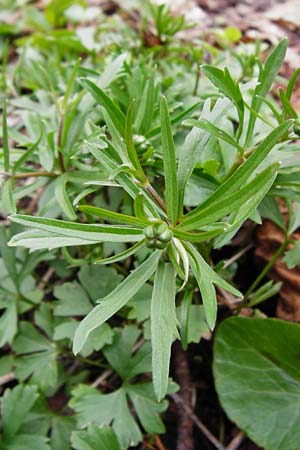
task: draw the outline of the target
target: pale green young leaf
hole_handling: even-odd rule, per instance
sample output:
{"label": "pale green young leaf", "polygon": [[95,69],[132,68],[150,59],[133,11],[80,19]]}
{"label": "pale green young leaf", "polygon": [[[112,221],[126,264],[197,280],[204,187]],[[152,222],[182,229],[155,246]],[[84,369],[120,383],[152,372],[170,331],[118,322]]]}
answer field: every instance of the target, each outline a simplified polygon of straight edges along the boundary
{"label": "pale green young leaf", "polygon": [[73,349],[74,353],[76,354],[80,351],[91,331],[106,321],[128,302],[150,277],[156,269],[160,256],[160,252],[156,251],[145,261],[139,266],[107,296],[100,300],[100,304],[95,307],[85,318],[80,324],[76,332],[74,340]]}
{"label": "pale green young leaf", "polygon": [[176,155],[168,109],[167,102],[164,96],[161,101],[160,113],[161,115],[161,128],[162,150],[163,161],[165,181],[165,191],[167,212],[173,224],[175,225],[178,219],[179,208],[178,201],[178,189],[177,172]]}
{"label": "pale green young leaf", "polygon": [[161,401],[167,393],[169,374],[169,368],[171,352],[171,347],[173,340],[179,337],[177,326],[177,321],[175,309],[175,271],[171,263],[160,262],[156,273],[151,303],[151,333],[152,355],[152,365],[154,392],[158,401]]}

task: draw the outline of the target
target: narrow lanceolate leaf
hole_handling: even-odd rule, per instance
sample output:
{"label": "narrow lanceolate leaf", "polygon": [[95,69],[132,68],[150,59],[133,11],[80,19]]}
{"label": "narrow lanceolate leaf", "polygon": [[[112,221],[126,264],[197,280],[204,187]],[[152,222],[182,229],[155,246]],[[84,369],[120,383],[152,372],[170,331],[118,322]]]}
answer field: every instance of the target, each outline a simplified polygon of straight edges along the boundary
{"label": "narrow lanceolate leaf", "polygon": [[7,120],[7,101],[5,100],[3,104],[2,121],[2,145],[3,149],[4,165],[4,170],[5,172],[9,172],[10,161],[9,148],[8,141]]}
{"label": "narrow lanceolate leaf", "polygon": [[152,364],[154,391],[158,401],[161,401],[167,393],[169,373],[169,369],[171,352],[171,346],[174,339],[179,337],[177,327],[177,322],[175,306],[175,271],[171,263],[160,262],[156,273],[151,303],[151,332],[152,354]]}
{"label": "narrow lanceolate leaf", "polygon": [[[283,62],[287,48],[288,43],[287,39],[283,39],[268,57],[263,67],[260,72],[257,86],[254,92],[252,101],[251,105],[252,109],[258,113],[260,109],[262,102],[261,98],[266,96],[271,86],[274,81]],[[251,114],[250,116],[245,143],[246,147],[248,145],[252,137],[255,124],[256,120],[256,114]]]}
{"label": "narrow lanceolate leaf", "polygon": [[[94,242],[102,242],[106,241],[117,242],[132,242],[141,240],[144,237],[140,229],[131,227],[113,225],[91,224],[85,224],[65,221],[54,219],[43,218],[23,215],[13,215],[9,218],[14,222],[19,223],[22,225],[40,230],[44,232],[52,234],[58,237],[75,238],[79,240]],[[9,245],[16,245],[18,234],[10,241]],[[44,247],[49,249],[49,246]]]}
{"label": "narrow lanceolate leaf", "polygon": [[15,200],[13,194],[13,182],[12,178],[8,178],[1,187],[1,196],[3,213],[10,214],[15,214],[17,210],[16,207]]}
{"label": "narrow lanceolate leaf", "polygon": [[223,235],[216,239],[214,244],[214,248],[218,248],[226,245],[235,234],[243,223],[245,222],[256,209],[264,198],[272,186],[277,176],[277,171],[266,181],[265,185],[252,196],[251,199],[244,203],[238,210],[233,212],[230,217],[228,223],[228,229]]}
{"label": "narrow lanceolate leaf", "polygon": [[281,101],[286,114],[287,115],[294,119],[298,119],[298,115],[297,114],[287,97],[284,91],[280,88],[279,91]]}
{"label": "narrow lanceolate leaf", "polygon": [[187,244],[186,246],[190,256],[190,264],[200,290],[207,323],[210,328],[214,330],[217,314],[217,302],[215,289],[214,285],[216,284],[236,296],[242,297],[241,293],[218,275],[206,262],[200,254],[192,244]]}
{"label": "narrow lanceolate leaf", "polygon": [[207,131],[214,136],[226,142],[239,149],[240,150],[241,148],[234,138],[227,133],[223,130],[217,127],[206,119],[201,119],[197,120],[193,119],[189,119],[184,122],[184,124],[193,126],[204,130]]}
{"label": "narrow lanceolate leaf", "polygon": [[280,139],[288,130],[291,126],[293,122],[292,120],[288,120],[280,125],[267,136],[257,147],[251,155],[219,188],[204,202],[184,217],[187,218],[191,218],[198,214],[198,212],[203,210],[207,207],[216,204],[220,199],[224,199],[228,197],[228,195],[238,190],[241,186],[245,185],[252,174],[264,160],[268,155],[274,146],[278,143]]}
{"label": "narrow lanceolate leaf", "polygon": [[125,129],[125,141],[128,155],[134,167],[142,179],[142,180],[146,181],[146,178],[138,157],[138,156],[133,140],[133,128],[134,112],[135,100],[132,100],[129,106],[126,118]]}
{"label": "narrow lanceolate leaf", "polygon": [[262,189],[264,190],[266,185],[270,188],[269,184],[269,180],[273,178],[274,174],[279,169],[279,164],[276,163],[265,170],[258,175],[248,184],[236,192],[227,196],[222,197],[211,205],[203,209],[199,208],[196,214],[185,218],[180,227],[185,230],[192,230],[207,225],[220,219],[226,216],[243,205],[248,201]]}
{"label": "narrow lanceolate leaf", "polygon": [[149,222],[136,217],[131,216],[119,213],[109,210],[103,208],[86,205],[79,205],[78,208],[81,211],[85,213],[94,215],[100,218],[114,222],[121,223],[128,225],[134,225],[138,227],[143,227],[149,225]]}
{"label": "narrow lanceolate leaf", "polygon": [[179,291],[181,291],[185,286],[188,281],[189,275],[189,260],[187,252],[183,245],[179,239],[174,238],[173,241],[175,247],[180,259],[182,263],[184,279],[183,277],[183,283],[180,288]]}
{"label": "narrow lanceolate leaf", "polygon": [[165,190],[167,213],[173,224],[176,224],[178,217],[178,213],[179,209],[178,204],[178,188],[177,175],[176,156],[170,120],[166,98],[164,96],[161,101],[161,127],[162,149],[163,162],[165,179]]}
{"label": "narrow lanceolate leaf", "polygon": [[55,182],[55,197],[63,212],[67,217],[67,218],[72,220],[76,220],[77,217],[74,210],[66,189],[66,185],[67,181],[66,176],[62,175],[58,177],[57,178]]}
{"label": "narrow lanceolate leaf", "polygon": [[137,252],[140,249],[144,247],[144,240],[138,242],[134,245],[128,249],[124,251],[110,257],[94,261],[94,263],[101,264],[109,264],[121,261],[131,256]]}
{"label": "narrow lanceolate leaf", "polygon": [[93,240],[80,237],[75,237],[57,234],[39,230],[31,230],[29,231],[22,232],[12,237],[13,238],[9,241],[8,245],[12,247],[20,246],[28,248],[32,250],[49,249],[60,248],[70,246],[90,245],[102,242],[97,239]]}
{"label": "narrow lanceolate leaf", "polygon": [[73,350],[76,355],[82,348],[91,332],[111,317],[121,308],[127,303],[152,275],[156,269],[160,256],[161,251],[156,251],[143,263],[139,266],[121,283],[109,294],[101,300],[99,304],[83,319],[76,331],[74,339]]}
{"label": "narrow lanceolate leaf", "polygon": [[226,224],[220,224],[219,227],[215,227],[214,229],[197,233],[187,232],[183,231],[176,228],[172,229],[172,232],[174,236],[181,240],[197,243],[203,242],[212,239],[220,234],[226,232],[227,228]]}
{"label": "narrow lanceolate leaf", "polygon": [[107,94],[93,82],[88,79],[82,79],[81,81],[82,85],[86,88],[100,105],[103,106],[109,115],[114,125],[122,136],[124,136],[125,124],[125,117],[123,112],[119,108],[107,95]]}
{"label": "narrow lanceolate leaf", "polygon": [[244,118],[244,103],[241,91],[237,82],[233,80],[227,68],[226,67],[222,70],[216,67],[209,65],[204,65],[200,67],[202,71],[217,88],[228,98],[229,98],[236,107],[238,113],[239,119],[239,126],[237,132],[237,137],[239,138],[241,134],[243,126]]}

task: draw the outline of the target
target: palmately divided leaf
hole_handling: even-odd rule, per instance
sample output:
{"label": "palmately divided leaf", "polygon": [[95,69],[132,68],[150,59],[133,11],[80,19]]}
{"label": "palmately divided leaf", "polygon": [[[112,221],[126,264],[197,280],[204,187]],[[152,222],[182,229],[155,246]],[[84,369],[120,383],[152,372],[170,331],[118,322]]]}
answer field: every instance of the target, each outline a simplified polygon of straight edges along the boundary
{"label": "palmately divided leaf", "polygon": [[88,336],[92,330],[99,326],[107,320],[126,304],[151,276],[156,269],[160,256],[160,252],[156,251],[143,263],[139,266],[122,282],[109,294],[100,301],[100,304],[95,307],[85,318],[80,324],[76,332],[74,339],[73,350],[76,355],[79,352],[84,344]]}

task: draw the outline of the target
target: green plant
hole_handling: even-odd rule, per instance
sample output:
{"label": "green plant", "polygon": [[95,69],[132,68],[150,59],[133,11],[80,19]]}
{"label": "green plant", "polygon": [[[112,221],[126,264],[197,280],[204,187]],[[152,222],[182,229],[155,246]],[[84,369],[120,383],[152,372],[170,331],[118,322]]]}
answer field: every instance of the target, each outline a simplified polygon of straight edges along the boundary
{"label": "green plant", "polygon": [[[166,414],[169,400],[175,400],[178,387],[169,377],[169,373],[182,384],[177,372],[177,354],[170,365],[173,341],[193,356],[193,368],[202,365],[192,376],[193,380],[209,368],[209,344],[197,345],[202,337],[214,340],[214,380],[224,411],[256,442],[269,450],[294,450],[298,438],[296,426],[290,425],[287,433],[275,424],[289,417],[276,409],[277,403],[291,411],[298,407],[297,378],[297,325],[261,318],[268,307],[260,307],[264,301],[274,302],[282,284],[265,278],[279,257],[291,268],[299,265],[299,244],[294,234],[300,224],[298,114],[291,100],[299,70],[279,90],[279,101],[275,101],[273,88],[288,45],[285,39],[261,63],[261,53],[267,49],[262,43],[231,45],[241,37],[237,29],[213,30],[218,40],[218,49],[204,41],[182,42],[175,35],[187,25],[182,17],[174,18],[167,7],[150,5],[150,21],[139,25],[153,29],[161,44],[149,49],[139,34],[128,24],[127,3],[113,17],[105,18],[79,1],[69,9],[71,2],[51,1],[44,10],[28,4],[20,12],[16,3],[5,5],[4,18],[19,11],[16,24],[1,27],[3,63],[0,70],[3,102],[2,125],[1,175],[0,280],[0,378],[10,384],[2,396],[0,449],[61,450],[118,450],[140,445],[161,447],[156,437],[166,431],[173,436]],[[265,268],[254,270],[250,253],[255,226],[267,217],[279,226],[284,239]],[[222,321],[229,312],[237,316],[245,311],[256,318],[233,317]],[[278,337],[282,336],[290,344],[287,352]],[[31,30],[25,36],[18,36],[24,25]],[[280,211],[278,199],[286,206],[285,218]],[[10,58],[16,48],[20,56],[16,62]],[[214,420],[217,428],[220,411],[217,405]],[[255,403],[260,402],[259,422]],[[282,389],[274,392],[274,382]],[[87,18],[93,12],[93,25]]]}
{"label": "green plant", "polygon": [[[226,235],[232,235],[256,209],[274,182],[279,166],[277,162],[267,165],[263,170],[257,171],[277,143],[289,139],[288,134],[293,122],[287,119],[272,130],[257,146],[250,149],[239,143],[244,127],[244,101],[239,87],[232,79],[227,69],[223,71],[211,66],[204,66],[202,70],[209,78],[234,105],[238,114],[238,127],[234,136],[229,135],[205,119],[189,122],[207,133],[227,142],[237,150],[236,159],[214,193],[192,211],[184,214],[183,209],[185,188],[192,174],[196,160],[191,148],[186,148],[180,155],[177,163],[170,119],[166,99],[160,101],[161,155],[165,189],[165,199],[155,190],[145,173],[135,146],[132,127],[134,118],[134,100],[130,105],[126,116],[108,96],[90,80],[84,81],[84,85],[103,106],[106,112],[107,122],[113,141],[109,140],[101,130],[85,142],[91,152],[107,171],[107,182],[113,180],[130,194],[134,201],[135,217],[87,205],[78,205],[79,210],[85,214],[94,216],[110,221],[113,225],[76,223],[53,219],[14,215],[10,220],[33,229],[17,235],[10,241],[10,245],[20,245],[35,249],[109,242],[135,243],[132,247],[114,256],[104,259],[100,263],[115,263],[133,255],[142,248],[152,249],[153,253],[124,280],[115,290],[99,301],[99,305],[95,307],[81,323],[74,337],[74,353],[80,351],[90,333],[120,310],[155,272],[151,311],[152,364],[154,388],[158,401],[167,393],[170,351],[173,340],[179,337],[175,308],[176,291],[184,288],[189,279],[190,266],[200,290],[208,325],[213,330],[216,321],[217,305],[214,284],[219,286],[237,296],[242,296],[239,292],[218,275],[210,266],[197,247],[216,237],[222,242]],[[252,102],[246,140],[247,144],[261,104]],[[266,74],[267,79],[260,85],[260,92],[265,83],[267,90],[275,74]],[[283,41],[274,52],[282,60],[282,47],[286,45]]]}

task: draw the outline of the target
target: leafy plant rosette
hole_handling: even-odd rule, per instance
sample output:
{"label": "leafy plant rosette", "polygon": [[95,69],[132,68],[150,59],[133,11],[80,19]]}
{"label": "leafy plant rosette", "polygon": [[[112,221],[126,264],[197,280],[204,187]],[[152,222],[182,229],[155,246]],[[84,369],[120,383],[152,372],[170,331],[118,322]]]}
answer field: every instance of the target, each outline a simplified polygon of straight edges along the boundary
{"label": "leafy plant rosette", "polygon": [[[104,91],[89,79],[80,80],[83,86],[103,108],[109,136],[100,128],[95,126],[91,135],[85,141],[85,146],[100,164],[106,177],[100,184],[124,189],[132,199],[134,216],[90,205],[78,204],[78,210],[87,217],[95,216],[104,223],[84,223],[15,214],[10,217],[12,221],[30,228],[12,237],[10,246],[22,246],[35,250],[96,244],[107,242],[133,244],[129,248],[116,255],[95,262],[99,264],[111,264],[123,261],[143,249],[146,256],[114,290],[99,301],[78,326],[74,339],[73,348],[75,355],[82,349],[90,333],[113,316],[154,276],[151,304],[151,335],[153,384],[156,397],[160,402],[167,393],[171,348],[172,342],[179,336],[179,325],[176,315],[176,303],[182,296],[191,274],[199,287],[208,326],[213,329],[216,323],[217,305],[215,286],[220,287],[235,296],[242,297],[241,293],[218,274],[212,266],[207,249],[207,243],[220,247],[228,242],[246,220],[253,215],[275,182],[280,165],[272,151],[277,144],[288,142],[295,134],[289,134],[296,118],[287,119],[289,113],[277,118],[278,123],[253,146],[253,137],[256,120],[261,117],[259,111],[263,103],[261,98],[268,92],[283,60],[286,48],[286,41],[282,41],[261,68],[259,82],[254,91],[251,106],[245,101],[239,84],[233,80],[228,70],[207,65],[202,67],[203,72],[227,100],[218,99],[213,108],[209,103],[207,114],[198,120],[192,119],[184,123],[193,127],[180,154],[176,153],[166,97],[162,97],[160,104],[160,118],[161,150],[157,159],[163,163],[156,168],[164,183],[162,194],[155,189],[145,170],[143,160],[136,147],[136,137],[133,130],[135,100],[131,102],[126,115]],[[205,147],[211,137],[229,144],[234,154],[233,162],[213,192],[190,211],[185,210],[184,201],[187,188],[199,159],[199,148]],[[230,107],[238,126],[230,133],[218,127],[218,121],[209,120],[213,115],[222,116]]]}

